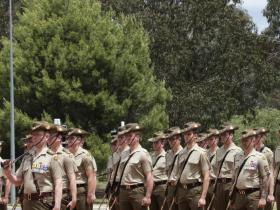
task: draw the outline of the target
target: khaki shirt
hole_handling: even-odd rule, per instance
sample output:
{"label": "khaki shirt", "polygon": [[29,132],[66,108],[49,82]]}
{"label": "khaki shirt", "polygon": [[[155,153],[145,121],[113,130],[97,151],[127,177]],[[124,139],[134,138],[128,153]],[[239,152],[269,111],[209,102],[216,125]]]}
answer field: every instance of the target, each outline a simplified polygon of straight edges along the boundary
{"label": "khaki shirt", "polygon": [[106,169],[108,176],[107,175],[108,181],[112,182],[114,177],[113,172],[117,166],[117,164],[120,158],[120,152],[115,152],[110,156],[109,157],[107,163],[107,169]]}
{"label": "khaki shirt", "polygon": [[[143,183],[145,182],[145,174],[149,172],[152,172],[152,163],[151,158],[149,154],[146,149],[142,148],[140,144],[135,150],[131,152],[129,156],[123,161],[120,164],[120,174],[124,170],[123,176],[121,180],[121,185],[133,185]],[[132,155],[133,155],[129,160],[125,168],[124,168],[126,160]]]}
{"label": "khaki shirt", "polygon": [[26,156],[25,160],[21,164],[16,174],[17,178],[23,180],[24,188],[24,193],[28,194],[29,193],[37,193],[35,184],[34,182],[32,172],[34,175],[36,181],[37,179],[38,186],[41,192],[54,192],[54,180],[62,178],[62,169],[57,159],[57,155],[54,155],[46,146],[39,154]]}
{"label": "khaki shirt", "polygon": [[86,150],[80,147],[79,148],[75,154],[74,155],[75,163],[78,169],[78,171],[76,174],[76,183],[79,184],[83,184],[87,183],[87,177],[86,172],[88,169],[92,169],[95,173],[97,170],[97,166],[94,157]]}
{"label": "khaki shirt", "polygon": [[234,167],[234,159],[235,155],[242,152],[242,149],[234,144],[233,142],[232,145],[226,150],[223,146],[218,149],[216,154],[215,167],[219,169],[221,162],[228,150],[230,150],[225,159],[221,168],[220,175],[219,173],[219,178],[231,178],[233,177]]}
{"label": "khaki shirt", "polygon": [[273,166],[274,155],[271,149],[267,147],[264,147],[260,152],[266,157],[270,168],[274,167]]}
{"label": "khaki shirt", "polygon": [[280,175],[279,170],[280,172],[279,167],[280,169],[280,146],[278,146],[275,151],[274,157],[274,161],[275,167],[274,169],[275,173],[274,171],[274,176],[277,176],[277,180],[280,180]]}
{"label": "khaki shirt", "polygon": [[66,149],[61,146],[60,146],[58,150],[55,154],[57,155],[57,160],[59,163],[62,169],[62,175],[63,189],[69,189],[69,181],[68,177],[72,174],[74,174],[78,172],[78,169],[75,163],[73,154],[71,153]]}
{"label": "khaki shirt", "polygon": [[[171,178],[172,171],[174,170],[174,167],[178,156],[177,156],[180,152],[181,151],[184,149],[182,147],[181,144],[177,152],[175,153],[171,150],[167,151],[166,156],[166,171],[168,178],[168,180],[173,180],[175,179]],[[176,158],[176,159],[173,158],[177,157]]]}
{"label": "khaki shirt", "polygon": [[210,179],[215,179],[217,177],[218,171],[219,169],[215,163],[216,161],[216,153],[218,148],[217,146],[214,152],[209,151],[211,150],[209,148],[207,151],[207,156],[209,161],[211,165],[210,174]]}
{"label": "khaki shirt", "polygon": [[254,149],[253,149],[251,153],[246,156],[244,154],[238,154],[235,158],[234,166],[235,172],[235,180],[237,175],[237,174],[243,162],[246,158],[248,158],[245,163],[241,170],[241,171],[236,181],[236,187],[241,190],[243,189],[254,188],[260,188],[261,182],[262,184],[262,179],[270,174],[268,162],[266,158],[263,154],[258,152]]}
{"label": "khaki shirt", "polygon": [[154,182],[163,181],[163,180],[167,180],[166,167],[166,156],[165,158],[166,152],[164,150],[158,155],[157,155],[154,153],[151,155],[152,159],[153,172]]}
{"label": "khaki shirt", "polygon": [[[120,180],[120,178],[122,170],[120,169],[120,165],[125,163],[125,162],[129,156],[130,154],[130,150],[128,145],[123,151],[121,151],[119,159],[120,163],[119,164],[118,171],[116,171],[117,169],[117,164],[115,164],[114,171],[112,175],[115,175],[113,174],[117,173],[116,178],[116,180],[114,181],[119,182]],[[112,181],[113,179],[115,177],[112,177]]]}
{"label": "khaki shirt", "polygon": [[[200,147],[196,144],[195,144],[191,150],[190,150],[186,147],[180,152],[173,171],[174,175],[170,176],[176,179],[174,180],[178,180],[180,176],[180,182],[180,183],[185,184],[200,182],[202,182],[203,178],[203,173],[204,173],[210,170],[210,163],[206,155],[205,150]],[[188,161],[185,166],[184,168],[184,164],[189,155],[189,157]],[[191,154],[189,152],[193,151]]]}

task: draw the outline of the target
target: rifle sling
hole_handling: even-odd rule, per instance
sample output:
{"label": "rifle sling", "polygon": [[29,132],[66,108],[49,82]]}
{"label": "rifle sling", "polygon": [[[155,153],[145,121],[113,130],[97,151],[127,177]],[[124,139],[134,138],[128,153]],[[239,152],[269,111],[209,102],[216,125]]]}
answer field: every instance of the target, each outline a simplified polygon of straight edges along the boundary
{"label": "rifle sling", "polygon": [[160,158],[165,157],[161,155],[161,156],[158,157],[152,167],[154,168],[159,160]]}
{"label": "rifle sling", "polygon": [[117,192],[117,194],[120,188],[121,184],[125,169],[129,161],[136,152],[139,152],[137,151],[135,152],[129,156],[124,165],[123,169],[121,173],[120,180],[116,188],[116,191],[114,192]]}

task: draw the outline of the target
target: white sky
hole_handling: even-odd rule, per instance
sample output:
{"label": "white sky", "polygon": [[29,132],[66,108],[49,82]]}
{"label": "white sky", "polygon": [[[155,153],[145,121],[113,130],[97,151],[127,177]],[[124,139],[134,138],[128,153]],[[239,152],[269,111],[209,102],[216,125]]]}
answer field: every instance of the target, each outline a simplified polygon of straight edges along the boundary
{"label": "white sky", "polygon": [[243,2],[242,7],[248,11],[248,14],[252,17],[253,21],[256,25],[258,29],[259,32],[263,31],[268,25],[268,24],[265,17],[263,16],[262,12],[265,7],[267,3],[267,0],[243,0]]}

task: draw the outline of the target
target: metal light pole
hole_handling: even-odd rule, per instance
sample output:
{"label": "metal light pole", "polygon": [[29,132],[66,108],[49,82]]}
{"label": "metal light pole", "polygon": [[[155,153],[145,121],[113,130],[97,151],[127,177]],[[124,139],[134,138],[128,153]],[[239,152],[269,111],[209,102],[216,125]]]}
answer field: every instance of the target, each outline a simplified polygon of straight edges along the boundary
{"label": "metal light pole", "polygon": [[[10,50],[10,142],[11,156],[11,160],[14,160],[15,158],[15,140],[14,121],[14,87],[13,68],[13,45],[12,20],[12,0],[9,0],[9,30]],[[11,202],[14,203],[15,201],[15,188],[13,184],[11,187]],[[15,172],[15,164],[13,164],[12,171],[14,174]]]}

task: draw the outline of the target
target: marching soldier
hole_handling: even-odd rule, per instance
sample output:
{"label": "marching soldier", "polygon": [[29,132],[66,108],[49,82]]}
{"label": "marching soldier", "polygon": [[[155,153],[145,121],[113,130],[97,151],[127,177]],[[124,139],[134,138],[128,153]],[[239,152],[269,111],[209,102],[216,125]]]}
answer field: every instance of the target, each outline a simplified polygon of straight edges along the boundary
{"label": "marching soldier", "polygon": [[255,150],[263,154],[267,159],[269,166],[270,171],[269,184],[268,194],[266,206],[265,206],[264,210],[272,210],[272,203],[274,200],[274,194],[273,196],[274,190],[274,169],[273,165],[274,155],[271,149],[265,146],[264,143],[266,138],[266,134],[270,131],[268,129],[264,128],[255,129],[255,130],[257,134],[256,137]]}
{"label": "marching soldier", "polygon": [[250,210],[263,209],[266,203],[268,182],[270,173],[268,163],[266,157],[262,154],[256,151],[254,148],[256,131],[250,129],[242,132],[241,142],[242,148],[244,152],[237,154],[235,158],[234,165],[234,181],[233,190],[231,196],[231,201],[233,205],[236,210]]}
{"label": "marching soldier", "polygon": [[62,176],[61,167],[57,160],[57,156],[52,153],[47,147],[46,144],[50,134],[49,135],[50,124],[40,123],[31,128],[32,144],[34,148],[33,154],[29,156],[26,156],[25,161],[23,161],[17,171],[16,175],[11,174],[10,160],[5,161],[5,167],[4,171],[6,175],[11,182],[17,186],[24,184],[24,191],[23,210],[47,210],[51,209],[56,210],[60,210],[61,205],[62,191]]}
{"label": "marching soldier", "polygon": [[182,131],[184,138],[186,146],[179,154],[178,158],[175,165],[174,176],[177,182],[177,188],[176,196],[178,199],[178,210],[196,210],[203,209],[206,204],[206,196],[209,184],[209,178],[210,164],[207,158],[205,151],[198,146],[196,142],[197,136],[197,130],[200,126],[200,123],[190,122],[185,124],[184,128]]}
{"label": "marching soldier", "polygon": [[152,167],[151,158],[149,154],[145,149],[141,147],[140,143],[141,137],[141,132],[142,128],[136,123],[131,123],[126,125],[126,132],[125,130],[128,145],[130,148],[130,153],[124,162],[120,163],[120,170],[117,172],[120,173],[120,186],[119,201],[120,209],[125,210],[147,210],[151,202],[151,195],[153,187],[153,182]]}
{"label": "marching soldier", "polygon": [[167,187],[166,192],[166,203],[169,210],[172,204],[172,210],[178,210],[178,206],[176,202],[173,202],[174,195],[176,187],[175,185],[174,178],[171,177],[171,174],[173,174],[174,167],[176,160],[177,162],[178,155],[182,150],[183,149],[181,145],[181,131],[179,127],[172,127],[168,129],[166,133],[169,145],[171,149],[166,153],[166,168],[168,179]]}
{"label": "marching soldier", "polygon": [[[21,139],[24,143],[23,145],[25,154],[27,154],[22,158],[22,162],[24,162],[26,159],[30,158],[30,157],[33,153],[32,154],[33,150],[32,139],[32,135],[29,134],[25,136],[25,137]],[[18,199],[14,205],[17,205],[18,203],[19,202],[21,206],[22,210],[23,209],[23,205],[24,195],[23,190],[24,192],[24,186],[23,184],[18,188],[17,195]]]}
{"label": "marching soldier", "polygon": [[61,166],[62,170],[63,194],[61,208],[62,210],[66,210],[68,208],[71,210],[75,208],[77,200],[77,194],[76,179],[75,172],[77,172],[77,168],[75,164],[73,156],[69,151],[62,147],[62,139],[63,135],[65,135],[67,131],[63,126],[57,125],[52,125],[50,129],[50,136],[47,143],[51,151],[56,155],[57,159],[57,160]]}
{"label": "marching soldier", "polygon": [[[0,210],[7,210],[7,205],[9,201],[10,188],[11,184],[9,180],[6,177],[0,165]],[[1,154],[3,143],[3,141],[0,141],[0,152]],[[3,162],[3,160],[0,156],[0,162]]]}
{"label": "marching soldier", "polygon": [[112,155],[109,156],[107,163],[107,177],[109,183],[111,180],[113,169],[113,167],[118,160],[119,159],[118,150],[118,138],[116,134],[111,131],[111,136],[112,138],[111,143],[111,147]]}
{"label": "marching soldier", "polygon": [[117,201],[116,193],[116,189],[119,184],[119,177],[117,177],[117,172],[119,169],[122,153],[127,153],[125,154],[129,155],[129,148],[125,140],[125,135],[122,135],[122,131],[126,130],[125,129],[125,126],[119,126],[117,135],[113,138],[111,142],[113,149],[114,152],[111,159],[111,174],[109,178],[109,183],[108,183],[110,187],[108,187],[107,192],[109,199],[109,205],[110,209],[115,210],[119,210],[119,204]]}
{"label": "marching soldier", "polygon": [[[166,185],[167,181],[166,166],[166,159],[165,155],[166,153],[164,149],[164,141],[166,137],[164,133],[162,132],[156,132],[152,138],[147,141],[152,142],[153,145],[152,145],[154,152],[152,155],[153,176],[154,178],[154,187],[151,198],[151,202],[150,209],[153,210],[160,210],[163,205],[164,205],[165,193]],[[166,206],[162,209],[166,210]]]}
{"label": "marching soldier", "polygon": [[[275,192],[274,192],[277,208],[277,210],[280,209],[280,172],[280,146],[278,146],[275,151],[274,160],[274,176],[275,184],[274,188]],[[280,126],[277,132],[279,139],[280,137]]]}
{"label": "marching soldier", "polygon": [[72,128],[67,132],[66,138],[68,145],[67,149],[72,153],[74,157],[75,163],[79,171],[76,173],[77,193],[78,201],[77,199],[76,208],[78,210],[92,210],[93,206],[93,203],[96,199],[95,195],[96,185],[96,176],[97,168],[95,160],[89,152],[81,147],[81,143],[83,143],[85,138],[89,133],[81,129],[77,128]]}
{"label": "marching soldier", "polygon": [[228,124],[223,126],[222,130],[220,130],[220,139],[223,146],[218,149],[216,155],[216,159],[214,164],[216,168],[217,168],[219,172],[217,175],[217,186],[215,194],[214,204],[214,208],[217,210],[226,210],[229,199],[229,194],[232,184],[232,180],[234,168],[233,169],[234,163],[234,159],[235,155],[241,152],[242,152],[241,148],[235,145],[233,141],[234,131],[238,129],[238,127]]}

